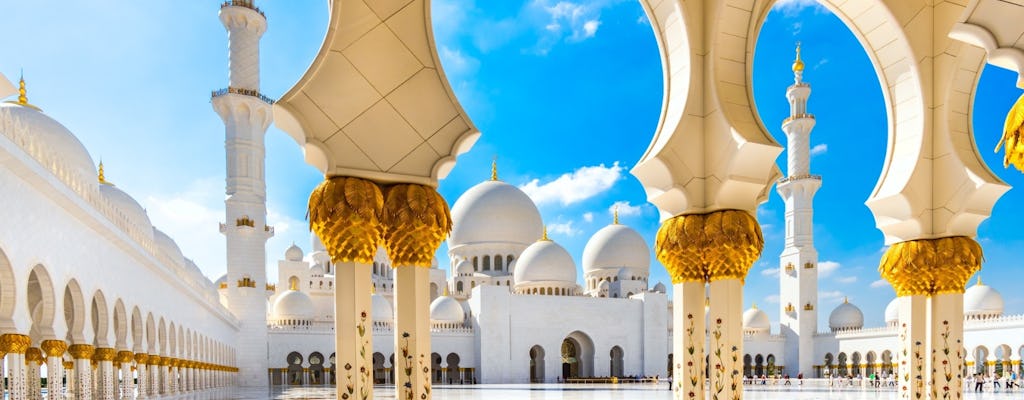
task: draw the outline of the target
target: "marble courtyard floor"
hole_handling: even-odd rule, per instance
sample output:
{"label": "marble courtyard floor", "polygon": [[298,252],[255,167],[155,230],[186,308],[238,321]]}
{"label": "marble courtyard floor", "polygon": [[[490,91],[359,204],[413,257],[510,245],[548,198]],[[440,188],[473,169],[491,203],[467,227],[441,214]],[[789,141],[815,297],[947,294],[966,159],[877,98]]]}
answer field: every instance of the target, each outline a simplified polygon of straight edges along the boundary
{"label": "marble courtyard floor", "polygon": [[[435,386],[433,398],[437,400],[492,400],[515,399],[546,400],[671,400],[672,396],[666,384],[579,385],[546,384],[524,385]],[[790,400],[826,400],[897,399],[896,392],[891,389],[884,390],[852,388],[807,388],[755,387],[746,391],[743,399],[750,400],[785,399]],[[262,389],[224,389],[189,395],[177,396],[172,398],[187,400],[329,399],[335,399],[335,391],[330,388],[296,387],[284,387],[268,390]],[[981,400],[1024,399],[1024,391],[1006,392],[965,392],[964,400]],[[394,387],[378,387],[374,392],[374,399],[395,400]]]}

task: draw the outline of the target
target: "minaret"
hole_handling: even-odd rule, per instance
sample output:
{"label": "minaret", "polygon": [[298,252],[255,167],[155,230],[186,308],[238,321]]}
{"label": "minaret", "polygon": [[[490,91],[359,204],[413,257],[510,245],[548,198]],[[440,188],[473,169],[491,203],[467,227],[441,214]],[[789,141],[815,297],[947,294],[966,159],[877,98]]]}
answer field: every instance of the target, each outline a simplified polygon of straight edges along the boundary
{"label": "minaret", "polygon": [[817,329],[817,300],[818,256],[813,244],[813,197],[821,185],[821,177],[809,173],[810,154],[809,135],[815,124],[815,117],[807,112],[807,101],[811,92],[810,86],[802,80],[804,65],[800,57],[800,45],[797,44],[795,61],[792,66],[795,79],[794,84],[788,87],[786,95],[790,105],[790,116],[783,121],[782,128],[787,137],[787,166],[788,176],[777,182],[777,191],[785,202],[785,246],[780,257],[780,331],[786,337],[785,362],[787,373],[794,376],[800,372],[806,377],[813,377],[814,354],[813,337]]}
{"label": "minaret", "polygon": [[264,135],[272,119],[271,101],[259,93],[259,41],[267,26],[265,15],[249,0],[229,0],[222,4],[219,16],[228,33],[229,45],[229,87],[212,93],[212,105],[226,125],[226,219],[219,229],[226,237],[227,251],[227,306],[239,321],[240,327],[236,347],[237,352],[236,365],[240,370],[237,378],[240,386],[267,386],[268,352],[267,348],[266,242],[274,233],[274,229],[266,224],[266,191],[264,173],[265,152]]}

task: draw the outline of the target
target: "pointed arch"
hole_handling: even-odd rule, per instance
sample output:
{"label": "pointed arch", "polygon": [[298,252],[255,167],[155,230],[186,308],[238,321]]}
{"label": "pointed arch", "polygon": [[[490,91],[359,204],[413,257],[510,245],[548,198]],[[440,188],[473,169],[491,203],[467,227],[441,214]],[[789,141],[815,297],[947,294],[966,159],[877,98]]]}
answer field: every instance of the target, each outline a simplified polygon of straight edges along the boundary
{"label": "pointed arch", "polygon": [[63,308],[65,321],[67,328],[66,340],[70,343],[75,344],[87,344],[84,330],[86,314],[86,308],[84,298],[79,284],[75,279],[71,279],[65,286],[64,291]]}
{"label": "pointed arch", "polygon": [[[0,248],[0,334],[13,333],[18,333],[18,329],[13,318],[16,306],[18,294],[17,288],[18,286],[14,275],[13,268],[5,252]],[[52,307],[52,296],[51,298],[51,309]],[[51,312],[51,322],[52,320],[52,310]]]}
{"label": "pointed arch", "polygon": [[113,324],[115,339],[115,347],[120,350],[125,350],[130,348],[128,345],[128,320],[125,307],[122,299],[118,298],[115,302],[113,310]]}
{"label": "pointed arch", "polygon": [[99,348],[105,348],[110,347],[109,340],[109,325],[110,317],[105,297],[101,290],[96,290],[92,297],[90,308],[91,325],[93,330],[93,345]]}
{"label": "pointed arch", "polygon": [[146,333],[146,342],[147,346],[146,349],[147,353],[153,355],[158,354],[158,351],[156,347],[157,340],[155,320],[151,312],[147,313],[146,326],[145,335]]}
{"label": "pointed arch", "polygon": [[26,296],[27,310],[31,318],[30,335],[34,339],[57,339],[54,330],[55,308],[55,292],[51,278],[44,265],[38,264],[30,270]]}

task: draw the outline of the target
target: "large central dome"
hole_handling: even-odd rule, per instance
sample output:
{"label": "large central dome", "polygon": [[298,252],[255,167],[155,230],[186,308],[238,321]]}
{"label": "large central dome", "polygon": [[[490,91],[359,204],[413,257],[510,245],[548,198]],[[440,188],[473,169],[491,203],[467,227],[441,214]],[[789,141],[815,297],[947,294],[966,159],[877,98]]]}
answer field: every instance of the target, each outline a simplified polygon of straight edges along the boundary
{"label": "large central dome", "polygon": [[634,270],[635,274],[645,276],[649,275],[650,253],[647,244],[638,232],[627,226],[615,223],[603,228],[594,234],[587,243],[584,249],[582,261],[583,269],[585,273],[607,268],[629,268]]}
{"label": "large central dome", "polygon": [[449,248],[470,244],[488,242],[508,242],[526,245],[534,242],[541,236],[542,222],[540,214],[536,206],[529,197],[515,186],[496,180],[491,180],[479,184],[466,191],[455,203],[452,209],[453,228],[450,235]]}

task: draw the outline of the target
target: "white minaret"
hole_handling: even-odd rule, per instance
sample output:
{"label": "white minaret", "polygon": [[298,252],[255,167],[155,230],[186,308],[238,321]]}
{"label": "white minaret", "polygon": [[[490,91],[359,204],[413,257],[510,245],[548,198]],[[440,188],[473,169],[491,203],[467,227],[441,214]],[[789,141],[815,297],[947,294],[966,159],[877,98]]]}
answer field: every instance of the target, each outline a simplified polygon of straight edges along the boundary
{"label": "white minaret", "polygon": [[267,26],[265,15],[249,0],[230,0],[223,3],[219,16],[228,33],[229,43],[229,88],[212,93],[212,105],[225,123],[226,141],[226,219],[219,229],[226,236],[227,250],[227,305],[240,322],[235,364],[239,369],[238,384],[242,386],[266,386],[268,365],[267,332],[266,241],[275,234],[273,228],[266,224],[266,191],[264,173],[265,152],[264,135],[272,119],[271,101],[259,93],[259,41]]}
{"label": "white minaret", "polygon": [[800,58],[800,47],[798,43],[792,68],[795,78],[794,84],[788,87],[786,94],[791,109],[790,116],[783,121],[782,128],[787,136],[788,176],[777,182],[777,191],[785,202],[785,247],[780,256],[780,331],[786,337],[785,360],[786,372],[794,376],[802,372],[805,377],[813,377],[814,354],[813,337],[817,329],[817,300],[818,256],[813,244],[813,197],[821,185],[821,177],[809,173],[810,155],[809,135],[815,124],[814,115],[807,113],[807,101],[811,92],[810,86],[801,80],[804,65]]}

